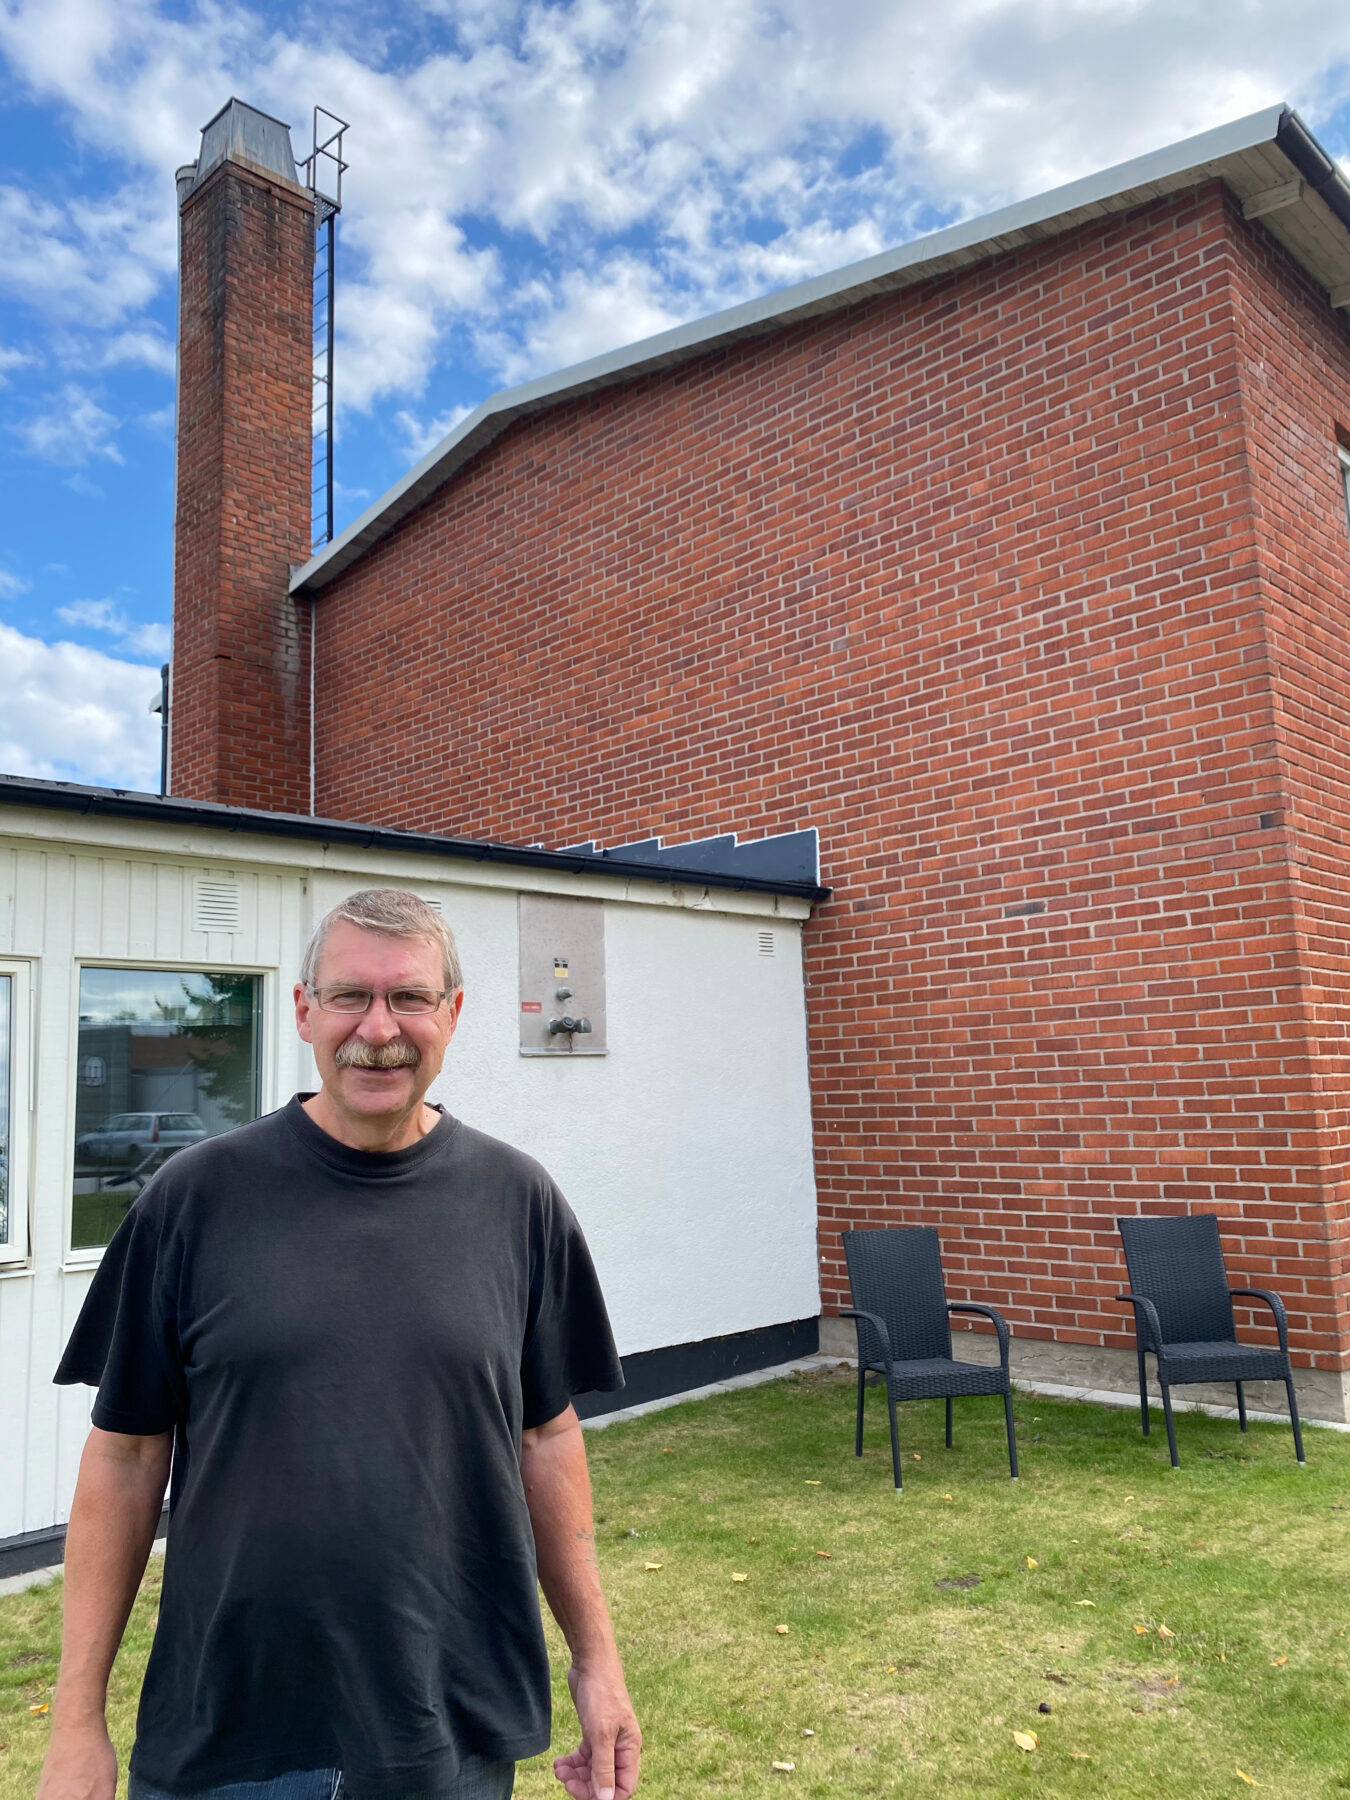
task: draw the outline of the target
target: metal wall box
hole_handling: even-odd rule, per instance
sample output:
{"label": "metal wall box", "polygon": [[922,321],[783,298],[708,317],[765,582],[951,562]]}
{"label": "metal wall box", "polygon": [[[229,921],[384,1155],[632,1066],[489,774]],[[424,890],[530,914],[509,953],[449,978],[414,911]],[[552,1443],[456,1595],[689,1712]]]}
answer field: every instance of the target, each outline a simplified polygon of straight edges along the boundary
{"label": "metal wall box", "polygon": [[529,892],[518,895],[519,959],[520,1053],[524,1056],[594,1056],[607,1054],[603,901]]}

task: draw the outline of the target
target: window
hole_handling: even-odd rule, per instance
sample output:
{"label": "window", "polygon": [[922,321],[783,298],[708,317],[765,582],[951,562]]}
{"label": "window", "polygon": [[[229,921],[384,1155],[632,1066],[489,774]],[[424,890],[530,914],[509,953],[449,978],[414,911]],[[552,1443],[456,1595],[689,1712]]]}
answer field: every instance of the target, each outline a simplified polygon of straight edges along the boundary
{"label": "window", "polygon": [[28,1195],[27,1140],[30,1103],[29,1093],[30,1077],[29,1008],[31,972],[26,964],[0,963],[0,1264],[22,1260],[27,1253]]}
{"label": "window", "polygon": [[1344,445],[1338,443],[1338,454],[1343,491],[1346,506],[1347,524],[1347,530],[1350,531],[1350,450]]}
{"label": "window", "polygon": [[257,1117],[259,1090],[259,977],[233,973],[84,967],[80,972],[71,1248],[78,1251],[104,1247],[150,1176],[178,1150]]}

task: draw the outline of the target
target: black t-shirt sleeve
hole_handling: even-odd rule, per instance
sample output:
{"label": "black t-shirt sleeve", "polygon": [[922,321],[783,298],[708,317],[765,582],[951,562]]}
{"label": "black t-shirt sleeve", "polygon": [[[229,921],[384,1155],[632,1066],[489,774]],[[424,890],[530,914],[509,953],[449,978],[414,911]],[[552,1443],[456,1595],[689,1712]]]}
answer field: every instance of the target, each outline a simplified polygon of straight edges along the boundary
{"label": "black t-shirt sleeve", "polygon": [[172,1430],[185,1414],[186,1396],[173,1309],[165,1281],[162,1212],[153,1203],[156,1191],[151,1187],[132,1207],[106,1249],[53,1379],[60,1385],[88,1384],[99,1389],[92,1412],[93,1424],[106,1431],[149,1436]]}
{"label": "black t-shirt sleeve", "polygon": [[545,1423],[564,1411],[573,1395],[592,1391],[607,1392],[623,1388],[624,1378],[597,1276],[580,1227],[566,1200],[554,1189],[546,1201],[542,1251],[532,1275],[530,1316],[522,1358],[523,1426],[528,1429]]}

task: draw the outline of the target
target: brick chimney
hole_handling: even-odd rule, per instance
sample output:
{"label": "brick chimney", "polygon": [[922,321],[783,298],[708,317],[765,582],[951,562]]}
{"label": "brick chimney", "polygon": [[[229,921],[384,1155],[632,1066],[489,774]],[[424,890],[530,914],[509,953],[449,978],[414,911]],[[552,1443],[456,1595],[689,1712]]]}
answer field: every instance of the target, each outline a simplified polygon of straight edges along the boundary
{"label": "brick chimney", "polygon": [[297,176],[288,127],[233,98],[203,130],[200,157],[179,172],[180,278],[172,688],[168,788],[174,795],[273,810],[309,811],[308,631],[307,604],[289,599],[288,568],[309,558],[310,530],[314,203]]}

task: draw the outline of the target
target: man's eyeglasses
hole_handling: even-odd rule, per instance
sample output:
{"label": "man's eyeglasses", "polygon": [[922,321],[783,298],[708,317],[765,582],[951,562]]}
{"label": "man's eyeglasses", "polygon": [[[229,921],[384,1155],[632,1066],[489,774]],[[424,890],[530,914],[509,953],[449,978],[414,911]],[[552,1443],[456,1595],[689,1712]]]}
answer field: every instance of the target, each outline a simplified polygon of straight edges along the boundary
{"label": "man's eyeglasses", "polygon": [[407,1016],[424,1016],[435,1012],[448,995],[446,991],[413,987],[379,990],[338,985],[317,986],[306,983],[307,990],[321,1009],[335,1013],[359,1015],[367,1012],[376,998],[383,998],[392,1014]]}

